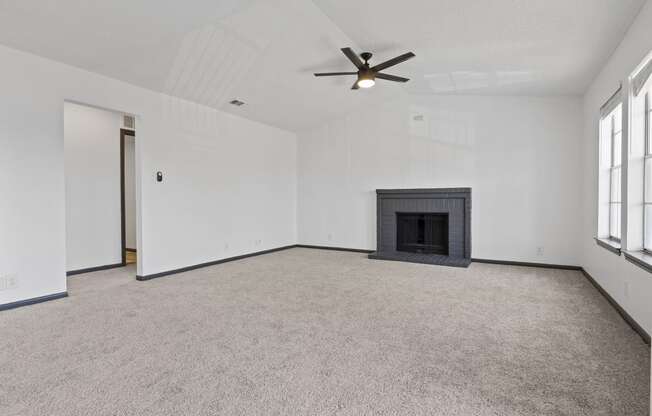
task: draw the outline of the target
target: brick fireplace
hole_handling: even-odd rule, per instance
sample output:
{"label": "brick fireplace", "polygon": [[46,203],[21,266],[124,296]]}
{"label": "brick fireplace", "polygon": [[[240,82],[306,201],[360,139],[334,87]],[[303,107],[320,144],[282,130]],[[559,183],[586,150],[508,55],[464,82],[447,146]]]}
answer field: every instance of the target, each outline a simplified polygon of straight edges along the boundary
{"label": "brick fireplace", "polygon": [[377,189],[377,251],[369,255],[370,259],[390,260],[412,262],[459,267],[467,267],[471,262],[471,188],[435,188],[433,189]]}

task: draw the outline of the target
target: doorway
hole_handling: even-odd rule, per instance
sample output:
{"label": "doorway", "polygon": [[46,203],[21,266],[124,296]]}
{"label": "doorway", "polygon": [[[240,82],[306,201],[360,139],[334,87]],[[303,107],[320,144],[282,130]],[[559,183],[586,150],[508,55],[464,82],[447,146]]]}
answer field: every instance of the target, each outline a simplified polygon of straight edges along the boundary
{"label": "doorway", "polygon": [[122,263],[126,265],[137,263],[136,215],[136,193],[135,180],[136,176],[135,151],[135,141],[136,135],[135,130],[128,130],[124,128],[120,130],[121,192],[121,221]]}
{"label": "doorway", "polygon": [[138,245],[137,238],[139,223],[136,213],[139,197],[137,193],[137,161],[135,117],[119,112],[66,101],[64,105],[64,144],[66,203],[66,271],[68,276],[122,267],[127,271],[124,276],[137,274]]}

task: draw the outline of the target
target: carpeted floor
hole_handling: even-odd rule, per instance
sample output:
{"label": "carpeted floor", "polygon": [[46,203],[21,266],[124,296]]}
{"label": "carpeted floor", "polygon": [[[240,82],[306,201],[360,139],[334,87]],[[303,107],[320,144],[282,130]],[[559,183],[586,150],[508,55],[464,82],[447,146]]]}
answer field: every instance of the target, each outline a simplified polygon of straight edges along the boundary
{"label": "carpeted floor", "polygon": [[68,298],[0,313],[0,415],[14,415],[425,415],[470,416],[591,415],[646,416],[649,408],[650,350],[579,272],[477,264],[465,269],[368,260],[360,254],[298,248],[145,282],[134,281],[134,267],[71,277]]}

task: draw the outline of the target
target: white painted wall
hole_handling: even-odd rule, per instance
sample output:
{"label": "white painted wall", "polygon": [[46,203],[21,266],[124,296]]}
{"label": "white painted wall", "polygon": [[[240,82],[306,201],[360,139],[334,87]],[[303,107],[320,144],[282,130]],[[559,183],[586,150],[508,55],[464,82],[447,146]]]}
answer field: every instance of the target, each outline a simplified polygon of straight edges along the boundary
{"label": "white painted wall", "polygon": [[[141,229],[138,235],[139,274],[150,274],[195,264],[296,243],[296,136],[291,133],[147,90],[15,50],[0,46],[0,66],[4,75],[0,78],[0,250],[0,275],[11,275],[17,278],[17,287],[0,292],[0,304],[66,291],[65,264],[65,215],[63,113],[65,100],[88,104],[138,116],[137,165],[137,194],[142,198],[136,209]],[[154,181],[157,170],[165,172],[165,182]]]}
{"label": "white painted wall", "polygon": [[648,1],[643,8],[625,36],[622,42],[606,64],[585,95],[583,103],[584,107],[583,168],[583,211],[582,222],[582,265],[598,282],[648,333],[652,333],[652,275],[627,262],[624,257],[619,257],[596,245],[593,239],[597,232],[598,142],[599,109],[620,85],[652,50],[652,4]]}
{"label": "white painted wall", "polygon": [[592,239],[597,229],[598,134],[599,108],[617,88],[620,83],[625,81],[642,61],[652,50],[652,3],[648,1],[642,9],[629,29],[621,43],[590,87],[584,98],[584,115],[583,170],[584,174],[583,213],[582,250],[582,265],[598,282],[648,333],[652,333],[652,274],[642,270],[628,262],[622,257],[617,256],[596,245]]}
{"label": "white painted wall", "polygon": [[[299,194],[298,223],[300,243],[368,249],[375,249],[376,208],[375,188],[446,187],[472,187],[472,256],[478,258],[579,265],[581,163],[580,146],[582,111],[580,98],[408,97],[402,100],[365,111],[360,111],[316,129],[299,134]],[[537,255],[537,247],[543,247],[543,254]],[[423,121],[414,121],[415,117],[423,116]]]}
{"label": "white painted wall", "polygon": [[125,135],[124,152],[125,194],[125,221],[126,249],[137,249],[137,235],[136,212],[136,184],[135,143],[135,136]]}
{"label": "white painted wall", "polygon": [[66,266],[68,271],[121,263],[120,138],[121,115],[117,113],[72,103],[64,103],[64,150],[66,230]]}

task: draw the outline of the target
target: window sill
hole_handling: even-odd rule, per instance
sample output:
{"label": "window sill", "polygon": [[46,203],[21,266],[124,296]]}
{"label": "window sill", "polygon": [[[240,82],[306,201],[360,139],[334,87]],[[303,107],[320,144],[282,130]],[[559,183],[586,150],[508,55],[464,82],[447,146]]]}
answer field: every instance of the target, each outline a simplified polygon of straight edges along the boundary
{"label": "window sill", "polygon": [[624,254],[626,259],[632,263],[649,272],[652,273],[652,254],[649,254],[643,251],[634,251],[636,252],[629,251],[625,251]]}
{"label": "window sill", "polygon": [[597,238],[596,236],[595,240],[598,245],[620,256],[621,252],[621,247],[620,243],[617,242],[609,239],[601,238]]}

